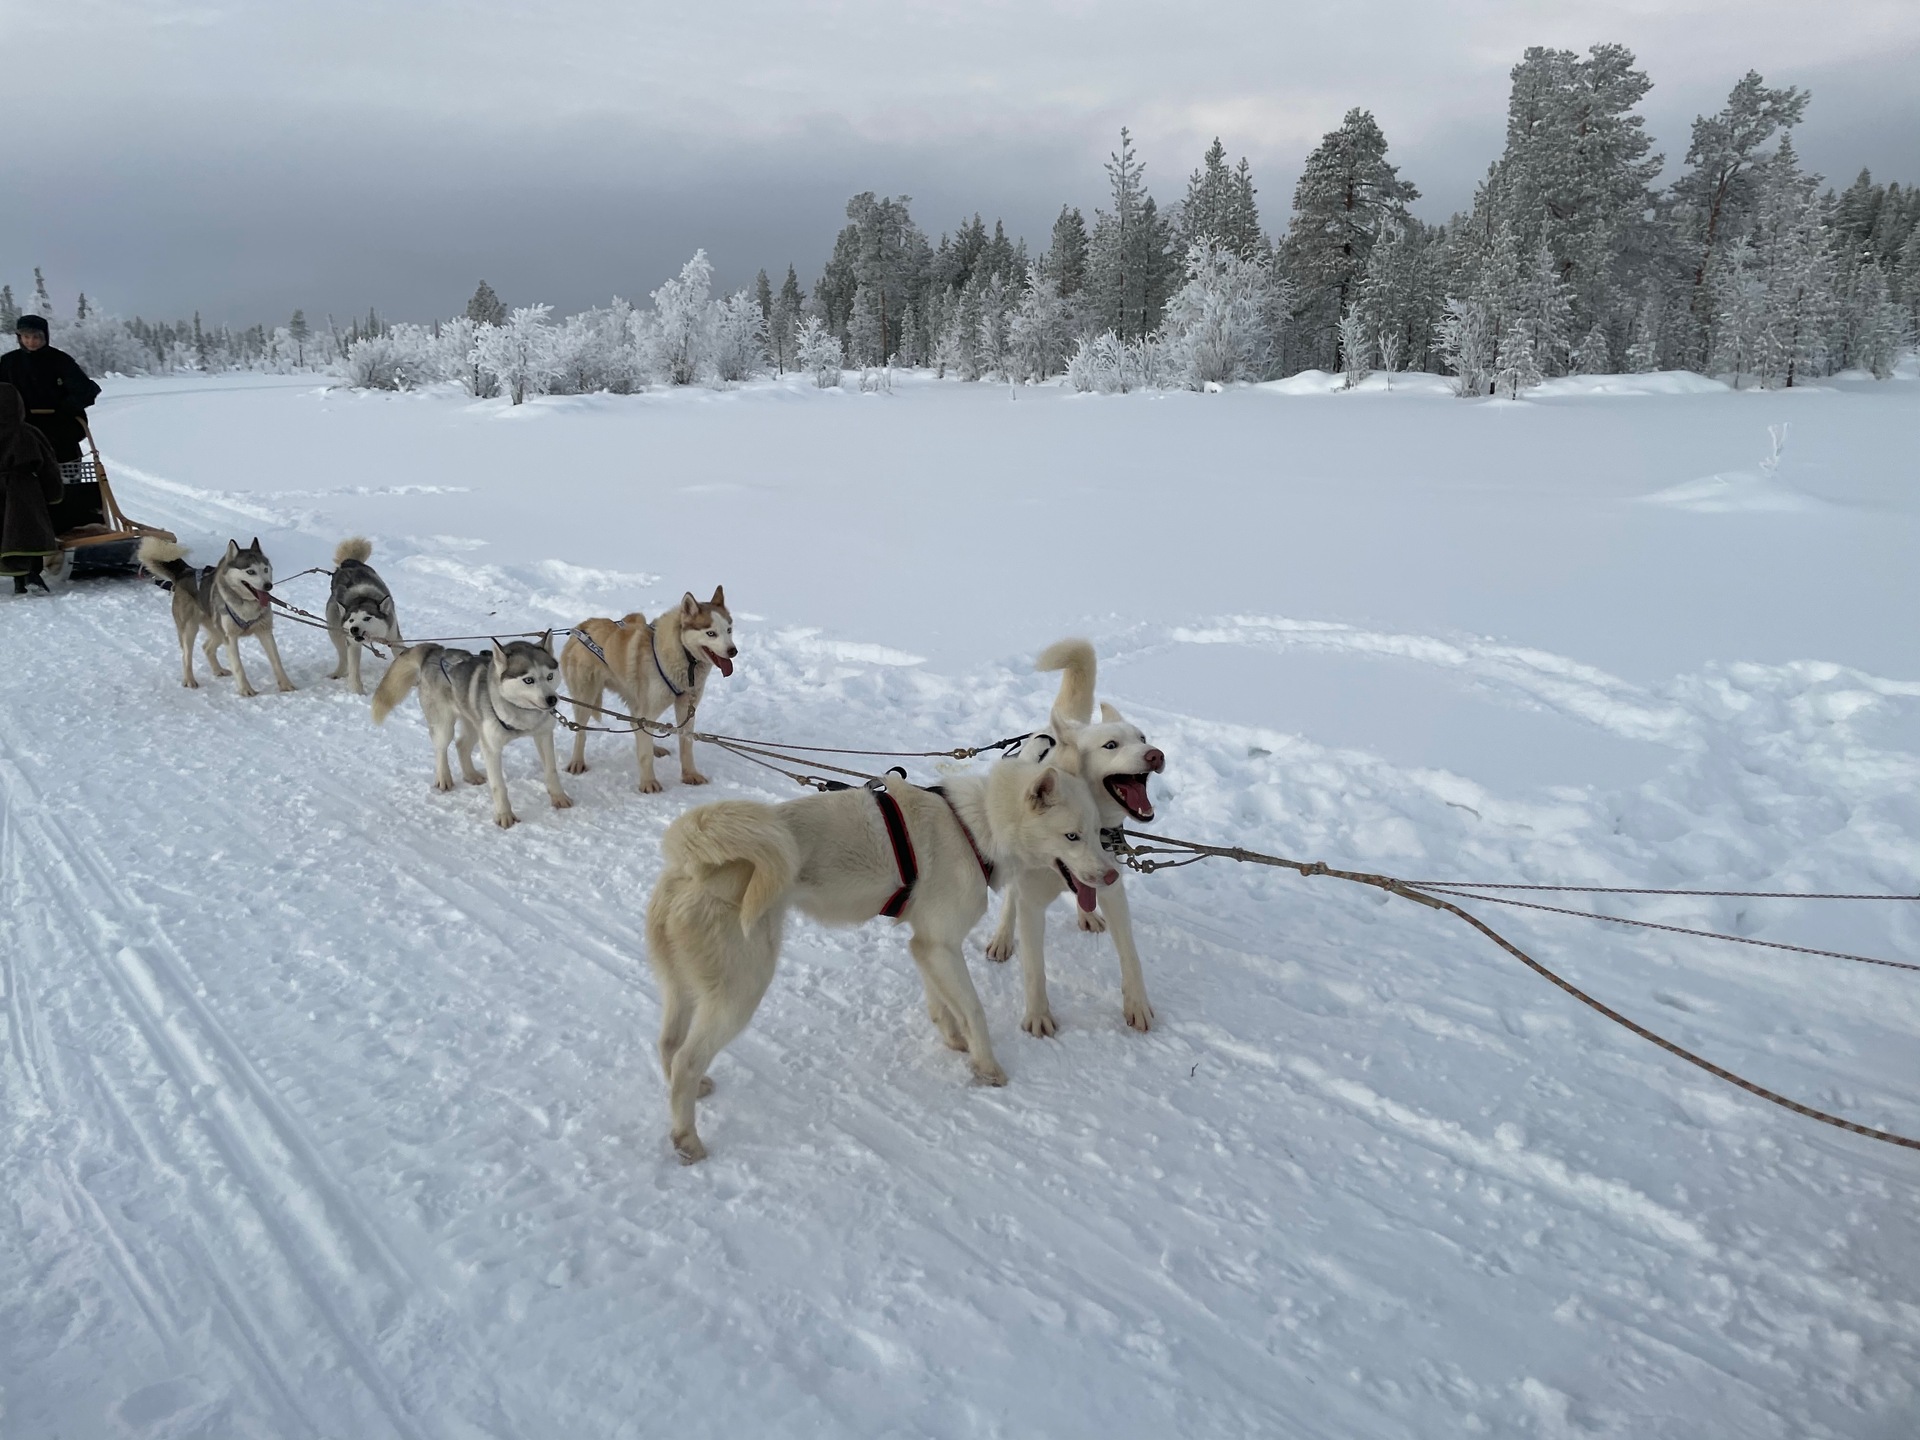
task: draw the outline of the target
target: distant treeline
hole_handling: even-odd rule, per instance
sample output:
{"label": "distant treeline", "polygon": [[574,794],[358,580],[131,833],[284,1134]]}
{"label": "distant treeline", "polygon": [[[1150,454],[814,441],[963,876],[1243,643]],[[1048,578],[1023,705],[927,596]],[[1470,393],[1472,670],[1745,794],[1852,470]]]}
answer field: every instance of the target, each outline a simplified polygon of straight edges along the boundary
{"label": "distant treeline", "polygon": [[401,387],[459,378],[477,393],[641,388],[800,368],[837,384],[839,367],[929,366],[964,379],[1042,380],[1064,374],[1081,389],[1228,383],[1302,372],[1419,369],[1453,374],[1463,395],[1518,391],[1557,374],[1685,369],[1778,386],[1853,368],[1884,377],[1920,331],[1920,189],[1859,177],[1838,192],[1802,168],[1791,139],[1810,97],[1747,73],[1717,113],[1696,118],[1679,178],[1655,189],[1663,164],[1637,110],[1652,84],[1624,46],[1599,44],[1586,53],[1530,48],[1513,70],[1506,143],[1467,211],[1435,226],[1409,213],[1420,192],[1388,158],[1388,140],[1369,111],[1356,108],[1307,156],[1283,231],[1268,235],[1250,167],[1215,140],[1174,204],[1157,203],[1126,129],[1107,164],[1108,203],[1091,218],[1064,206],[1038,254],[977,215],[933,242],[910,215],[909,198],[858,194],[821,273],[808,289],[790,264],[778,286],[762,270],[753,289],[715,300],[704,253],[655,293],[651,310],[618,301],[555,323],[544,305],[507,310],[484,284],[463,317],[429,326],[387,324],[371,313],[345,327],[312,327],[298,311],[287,325],[243,330],[117,320],[86,311],[57,339],[95,370],[343,367],[353,383]]}

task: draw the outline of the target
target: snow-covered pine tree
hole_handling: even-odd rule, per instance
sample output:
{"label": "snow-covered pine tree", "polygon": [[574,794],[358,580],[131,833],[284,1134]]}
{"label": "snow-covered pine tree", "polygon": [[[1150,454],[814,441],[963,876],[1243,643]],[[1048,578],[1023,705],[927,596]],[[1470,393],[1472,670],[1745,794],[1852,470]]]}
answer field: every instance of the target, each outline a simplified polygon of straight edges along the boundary
{"label": "snow-covered pine tree", "polygon": [[8,335],[12,335],[21,312],[13,295],[10,284],[0,285],[0,329]]}
{"label": "snow-covered pine tree", "polygon": [[1121,128],[1121,148],[1111,154],[1106,167],[1110,188],[1110,209],[1098,212],[1089,247],[1087,288],[1099,322],[1126,340],[1142,337],[1156,327],[1178,271],[1169,228],[1145,188],[1144,166],[1134,152],[1129,130]]}
{"label": "snow-covered pine tree", "polygon": [[1653,199],[1649,186],[1662,167],[1635,109],[1652,84],[1625,46],[1606,44],[1592,46],[1584,58],[1569,51],[1530,47],[1513,70],[1505,151],[1476,195],[1475,221],[1487,225],[1503,221],[1513,227],[1523,256],[1545,242],[1567,287],[1575,334],[1583,334],[1595,323],[1623,326],[1621,284],[1635,282],[1643,270],[1644,234]]}
{"label": "snow-covered pine tree", "polygon": [[506,309],[489,284],[483,279],[478,284],[476,290],[466,305],[465,316],[476,325],[488,325],[497,326],[505,323],[507,316]]}
{"label": "snow-covered pine tree", "polygon": [[711,339],[713,366],[723,382],[743,381],[764,369],[767,363],[765,339],[765,321],[756,297],[743,289],[721,300],[714,309]]}
{"label": "snow-covered pine tree", "polygon": [[[1436,362],[1431,348],[1444,310],[1444,294],[1439,283],[1440,233],[1411,219],[1392,226],[1373,246],[1357,295],[1370,332],[1376,339],[1384,368],[1426,370]],[[1399,364],[1386,365],[1389,336]]]}
{"label": "snow-covered pine tree", "polygon": [[[40,266],[35,266],[33,271],[34,279],[34,304],[36,312],[51,323],[53,319],[53,308],[49,293]],[[196,313],[196,329],[198,326],[198,318]]]}
{"label": "snow-covered pine tree", "polygon": [[503,324],[476,327],[471,362],[492,377],[506,390],[513,405],[521,405],[529,394],[542,394],[559,372],[554,330],[548,322],[552,307],[542,304],[513,309]]}
{"label": "snow-covered pine tree", "polygon": [[1524,269],[1516,293],[1517,308],[1510,323],[1528,331],[1527,350],[1542,378],[1564,373],[1571,346],[1572,303],[1559,266],[1543,239]]}
{"label": "snow-covered pine tree", "polygon": [[1062,301],[1069,299],[1080,291],[1085,283],[1088,261],[1088,237],[1081,211],[1064,205],[1052,228],[1050,243],[1044,262],[1045,273],[1052,279]]}
{"label": "snow-covered pine tree", "polygon": [[1573,373],[1584,375],[1597,375],[1613,373],[1608,334],[1603,326],[1595,323],[1575,348],[1572,357],[1571,369]]}
{"label": "snow-covered pine tree", "polygon": [[698,379],[709,358],[709,304],[712,270],[703,248],[698,250],[677,275],[652,293],[655,314],[655,340],[658,348],[652,368],[674,385],[687,385]]}
{"label": "snow-covered pine tree", "polygon": [[1711,302],[1707,328],[1714,343],[1706,363],[1714,373],[1726,373],[1737,390],[1744,375],[1757,372],[1757,356],[1765,299],[1764,287],[1753,271],[1751,250],[1745,244],[1728,247],[1716,255],[1710,268],[1706,292]]}
{"label": "snow-covered pine tree", "polygon": [[803,296],[794,266],[790,263],[786,277],[771,303],[768,324],[768,348],[777,370],[782,373],[796,367],[796,333],[802,317]]}
{"label": "snow-covered pine tree", "polygon": [[1535,347],[1533,326],[1525,324],[1514,324],[1506,327],[1500,338],[1496,352],[1494,382],[1496,391],[1504,390],[1510,398],[1517,398],[1520,391],[1538,385],[1544,378]]}
{"label": "snow-covered pine tree", "polygon": [[820,316],[810,314],[803,317],[796,334],[796,357],[798,368],[814,377],[816,388],[825,389],[839,387],[842,377],[842,350],[840,340],[833,335]]}
{"label": "snow-covered pine tree", "polygon": [[1767,87],[1759,73],[1750,70],[1733,88],[1721,112],[1695,118],[1683,173],[1670,190],[1671,224],[1688,266],[1688,308],[1693,332],[1679,358],[1682,364],[1712,366],[1713,320],[1720,303],[1710,286],[1716,258],[1744,242],[1758,212],[1760,180],[1769,155],[1762,148],[1779,132],[1799,123],[1810,97],[1795,87]]}
{"label": "snow-covered pine tree", "polygon": [[287,327],[288,334],[295,347],[296,353],[295,364],[303,369],[305,365],[305,346],[311,335],[311,330],[302,309],[295,309]]}
{"label": "snow-covered pine tree", "polygon": [[763,322],[770,322],[772,317],[773,291],[766,271],[763,267],[757,274],[755,288],[755,299],[760,309]]}
{"label": "snow-covered pine tree", "polygon": [[1395,228],[1409,225],[1406,205],[1420,194],[1386,159],[1388,142],[1370,112],[1356,107],[1348,112],[1339,128],[1327,133],[1309,156],[1293,195],[1293,213],[1280,249],[1280,269],[1295,291],[1294,327],[1300,350],[1290,358],[1296,366],[1340,367],[1339,322],[1357,293],[1375,243]]}
{"label": "snow-covered pine tree", "polygon": [[1650,293],[1643,301],[1635,316],[1625,359],[1627,372],[1637,374],[1650,374],[1658,369],[1662,337],[1664,308],[1658,296]]}
{"label": "snow-covered pine tree", "polygon": [[1802,172],[1788,132],[1767,165],[1753,238],[1756,269],[1765,291],[1755,366],[1765,385],[1791,387],[1798,381],[1819,372],[1834,306],[1832,260],[1818,188],[1819,178]]}

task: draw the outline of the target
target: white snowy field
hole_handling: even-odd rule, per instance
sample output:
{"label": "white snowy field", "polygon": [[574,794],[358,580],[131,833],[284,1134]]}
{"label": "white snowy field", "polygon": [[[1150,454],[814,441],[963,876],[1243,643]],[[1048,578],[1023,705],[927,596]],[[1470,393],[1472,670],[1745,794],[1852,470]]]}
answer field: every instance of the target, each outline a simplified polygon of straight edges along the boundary
{"label": "white snowy field", "polygon": [[[628,743],[596,736],[570,811],[548,809],[527,747],[508,752],[519,828],[496,831],[482,789],[435,797],[417,709],[374,730],[317,631],[281,629],[298,694],[182,691],[164,594],[113,580],[0,603],[4,1039],[0,1065],[0,1436],[810,1436],[1911,1437],[1920,1408],[1920,1155],[1808,1122],[1714,1080],[1584,1010],[1450,918],[1336,883],[1217,862],[1130,881],[1157,1028],[1127,1031],[1110,947],[1055,914],[1049,944],[1057,1039],[1021,1034],[1018,972],[969,953],[1010,1086],[979,1089],[928,1026],[899,933],[797,926],[759,1019],[722,1057],[701,1124],[713,1158],[683,1169],[669,1151],[641,923],[663,826],[691,802],[798,793],[744,762],[709,754],[710,789],[636,795]],[[1420,376],[1335,395],[1310,378],[1216,395],[1095,396],[905,379],[887,396],[795,385],[505,403],[322,390],[310,378],[117,381],[95,416],[126,509],[177,530],[200,559],[257,532],[286,577],[364,532],[416,635],[561,624],[727,586],[743,656],[702,710],[713,729],[796,742],[918,749],[980,742],[1032,727],[1052,696],[1029,657],[1064,633],[1096,640],[1106,693],[1167,751],[1160,829],[1418,878],[1920,893],[1920,378],[1754,394],[1675,376],[1564,382],[1523,403],[1456,402]],[[1865,1123],[1920,1136],[1920,975],[1484,906],[1478,913],[1603,1000],[1759,1083]],[[1613,913],[1920,961],[1913,903],[1605,900]],[[1769,473],[1767,426],[1786,423],[1785,457]],[[282,587],[318,610],[323,578]]]}

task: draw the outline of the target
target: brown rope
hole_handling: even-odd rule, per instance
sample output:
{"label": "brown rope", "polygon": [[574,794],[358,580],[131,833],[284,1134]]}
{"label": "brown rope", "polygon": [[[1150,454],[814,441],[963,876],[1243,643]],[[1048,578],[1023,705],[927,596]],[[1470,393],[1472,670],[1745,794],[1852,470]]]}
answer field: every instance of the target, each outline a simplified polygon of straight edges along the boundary
{"label": "brown rope", "polygon": [[[1916,964],[1764,940],[1760,939],[1562,907],[1550,906],[1508,897],[1474,895],[1437,886],[1424,886],[1433,893],[1451,894],[1460,899],[1472,899],[1546,912],[1692,936],[1822,957],[1837,958],[1865,964],[1910,971],[1920,971],[1920,964]],[[1832,898],[1867,898],[1863,897],[1827,897]]]}
{"label": "brown rope", "polygon": [[1407,884],[1428,888],[1443,888],[1457,891],[1494,890],[1695,897],[1767,899],[1874,901],[1920,901],[1920,894],[1756,891],[1688,889],[1551,884],[1529,884],[1498,882],[1479,882],[1424,879],[1406,881]]}
{"label": "brown rope", "polygon": [[[1867,1126],[1805,1105],[1756,1084],[1655,1033],[1608,1006],[1549,969],[1472,914],[1446,898],[1424,892],[1409,882],[1377,873],[1339,870],[1320,862],[1300,862],[1237,847],[1209,845],[1129,830],[1127,836],[1155,840],[1193,854],[1194,858],[1225,858],[1292,870],[1304,876],[1326,876],[1365,884],[1454,915],[1558,988],[1610,1020],[1673,1055],[1749,1093],[1802,1116],[1859,1135],[1909,1149],[1920,1150],[1920,1140]],[[1130,854],[1122,857],[1134,868],[1146,871],[1189,862],[1135,862]],[[1150,854],[1171,852],[1128,846],[1130,852]]]}

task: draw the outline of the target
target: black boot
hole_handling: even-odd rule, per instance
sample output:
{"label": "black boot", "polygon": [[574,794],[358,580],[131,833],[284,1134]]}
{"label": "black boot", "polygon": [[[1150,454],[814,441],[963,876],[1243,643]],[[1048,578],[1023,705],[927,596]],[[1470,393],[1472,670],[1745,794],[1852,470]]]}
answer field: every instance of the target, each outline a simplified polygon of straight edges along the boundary
{"label": "black boot", "polygon": [[20,578],[24,583],[22,591],[28,586],[35,587],[43,593],[52,593],[41,571],[36,570]]}
{"label": "black boot", "polygon": [[15,595],[24,595],[27,591],[27,576],[23,574],[15,574],[12,578]]}

